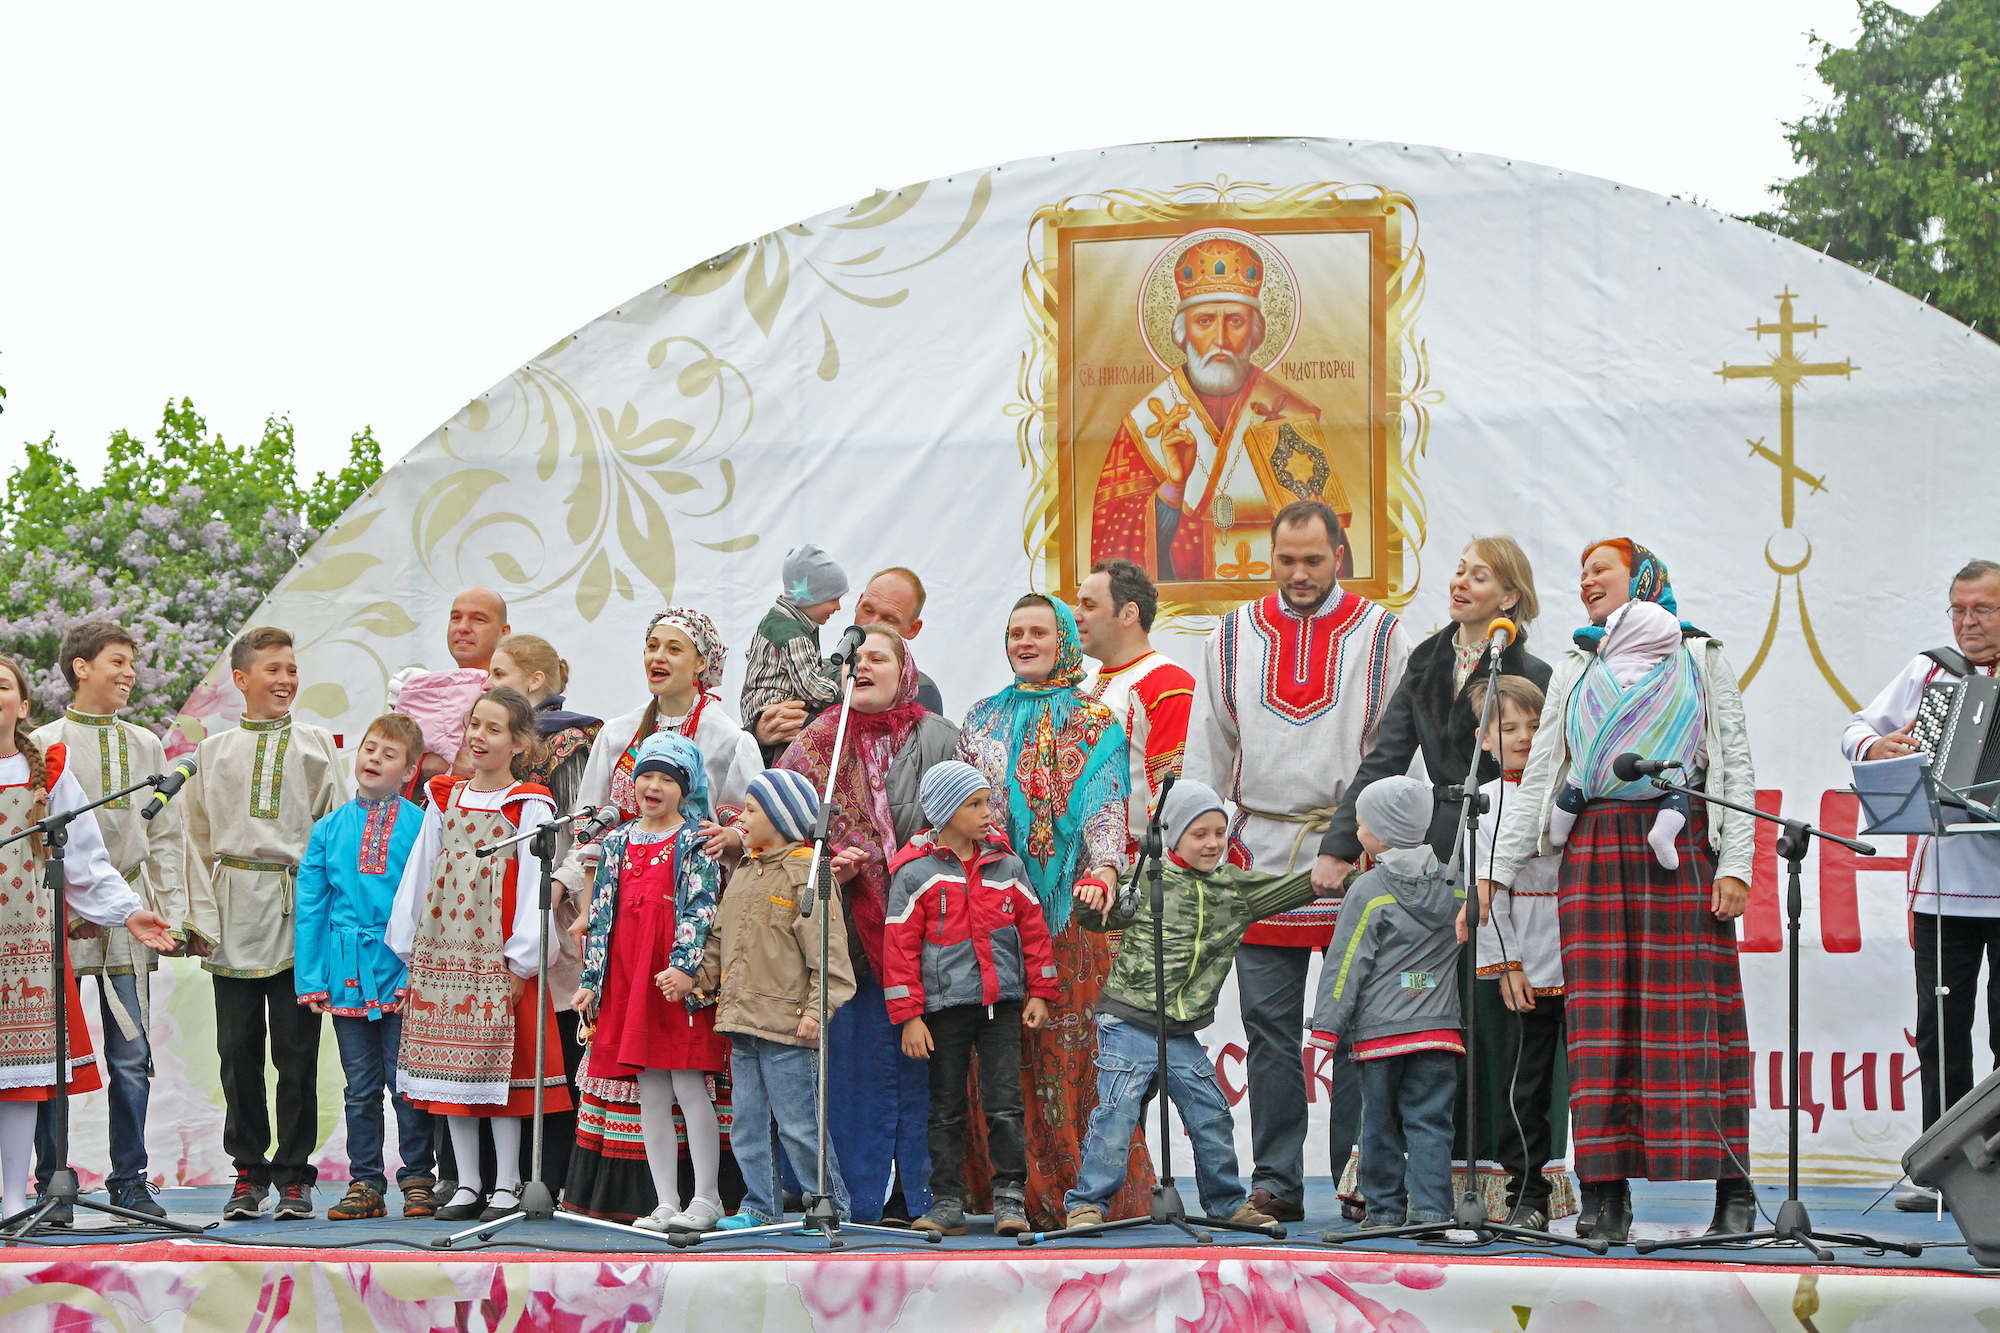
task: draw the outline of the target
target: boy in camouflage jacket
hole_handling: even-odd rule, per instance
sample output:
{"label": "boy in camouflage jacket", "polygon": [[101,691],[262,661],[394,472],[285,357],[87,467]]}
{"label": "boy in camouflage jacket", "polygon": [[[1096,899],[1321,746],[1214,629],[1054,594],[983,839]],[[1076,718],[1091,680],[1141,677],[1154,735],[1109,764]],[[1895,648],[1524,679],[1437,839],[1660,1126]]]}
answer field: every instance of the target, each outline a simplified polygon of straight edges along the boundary
{"label": "boy in camouflage jacket", "polygon": [[[1205,1215],[1264,1226],[1274,1220],[1249,1207],[1238,1176],[1232,1116],[1211,1064],[1193,1034],[1212,1023],[1218,994],[1246,930],[1258,920],[1299,907],[1314,898],[1309,869],[1282,876],[1250,872],[1222,863],[1228,828],[1221,801],[1209,787],[1181,779],[1166,796],[1161,819],[1170,854],[1163,866],[1163,943],[1168,1049],[1167,1089],[1192,1140],[1198,1189]],[[1099,1103],[1091,1118],[1076,1186],[1066,1197],[1069,1227],[1089,1226],[1103,1220],[1103,1207],[1122,1185],[1131,1141],[1158,1063],[1155,1023],[1154,938],[1149,886],[1143,883],[1134,915],[1122,915],[1101,889],[1080,886],[1077,919],[1087,930],[1125,932],[1097,1006]]]}

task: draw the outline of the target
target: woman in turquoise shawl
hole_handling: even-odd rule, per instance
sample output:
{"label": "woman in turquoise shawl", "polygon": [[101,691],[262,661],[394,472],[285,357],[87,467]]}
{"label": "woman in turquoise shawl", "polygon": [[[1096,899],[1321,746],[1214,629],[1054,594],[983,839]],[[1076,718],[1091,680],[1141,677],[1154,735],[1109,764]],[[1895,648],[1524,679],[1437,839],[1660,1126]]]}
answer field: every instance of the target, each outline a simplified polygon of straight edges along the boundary
{"label": "woman in turquoise shawl", "polygon": [[[1113,956],[1109,941],[1072,923],[1072,889],[1085,878],[1114,886],[1126,860],[1126,737],[1111,710],[1076,689],[1083,677],[1082,650],[1074,617],[1066,605],[1033,593],[1017,601],[1007,625],[1006,647],[1015,682],[969,709],[961,734],[959,755],[990,781],[1009,845],[1024,863],[1051,930],[1060,991],[1043,1030],[1024,1032],[1021,1062],[1029,1169],[1026,1210],[1037,1229],[1064,1226],[1063,1196],[1076,1177],[1096,1090],[1094,1008]],[[989,1174],[983,1116],[967,1115],[968,1211],[986,1211]],[[1112,1217],[1140,1214],[1148,1208],[1153,1178],[1143,1141],[1136,1138],[1125,1186],[1110,1210]]]}

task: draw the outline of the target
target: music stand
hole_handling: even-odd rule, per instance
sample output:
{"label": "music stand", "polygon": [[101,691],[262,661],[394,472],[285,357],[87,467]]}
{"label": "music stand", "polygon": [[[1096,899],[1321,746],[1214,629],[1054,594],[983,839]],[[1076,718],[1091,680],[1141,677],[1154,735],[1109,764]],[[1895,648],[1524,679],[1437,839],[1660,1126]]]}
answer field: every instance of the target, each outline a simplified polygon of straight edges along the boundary
{"label": "music stand", "polygon": [[[1870,822],[1863,832],[1871,836],[1881,834],[1916,834],[1940,838],[1967,834],[2000,832],[2000,816],[1992,806],[1973,798],[1972,792],[1984,793],[1989,802],[2000,792],[2000,781],[1976,784],[1960,791],[1938,780],[1930,754],[1918,751],[1891,759],[1852,763],[1854,792]],[[1939,1099],[1943,1105],[1944,1035],[1944,998],[1950,991],[1942,982],[1942,910],[1934,914],[1934,957],[1938,960],[1939,976],[1934,983]],[[1953,821],[1949,811],[1960,811],[1980,822]],[[1935,1218],[1942,1221],[1945,1200],[1938,1194]]]}
{"label": "music stand", "polygon": [[[49,1233],[48,1215],[61,1204],[85,1208],[150,1228],[186,1235],[200,1235],[215,1225],[184,1223],[81,1197],[77,1176],[69,1161],[69,1080],[68,990],[71,979],[66,946],[67,919],[64,859],[69,825],[83,814],[141,790],[156,789],[168,779],[158,774],[67,811],[53,814],[0,842],[2,848],[38,833],[44,836],[44,889],[54,907],[50,914],[53,949],[51,990],[54,996],[55,1072],[54,1118],[57,1163],[43,1197],[19,1213],[0,1219],[0,1240],[11,1242]],[[129,1228],[108,1228],[76,1233],[115,1239]]]}
{"label": "music stand", "polygon": [[[1787,1194],[1771,1227],[1740,1233],[1698,1236],[1671,1240],[1639,1240],[1634,1247],[1640,1255],[1663,1249],[1699,1248],[1766,1240],[1795,1242],[1821,1262],[1830,1262],[1834,1255],[1817,1241],[1896,1251],[1914,1257],[1922,1256],[1922,1245],[1890,1241],[1855,1233],[1824,1233],[1814,1229],[1808,1210],[1799,1197],[1799,1084],[1800,930],[1803,902],[1802,865],[1813,837],[1835,842],[1863,856],[1874,856],[1873,846],[1824,831],[1801,820],[1789,819],[1653,776],[1653,786],[1780,825],[1775,850],[1787,865],[1788,1062],[1789,1080],[1788,1115]],[[1637,755],[1620,755],[1613,768]]]}

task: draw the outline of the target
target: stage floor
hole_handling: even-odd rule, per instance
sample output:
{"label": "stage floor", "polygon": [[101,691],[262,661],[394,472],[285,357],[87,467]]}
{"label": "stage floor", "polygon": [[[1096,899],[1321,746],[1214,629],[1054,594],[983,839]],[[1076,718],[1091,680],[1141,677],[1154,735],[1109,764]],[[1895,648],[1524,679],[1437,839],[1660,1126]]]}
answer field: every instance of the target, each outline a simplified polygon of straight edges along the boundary
{"label": "stage floor", "polygon": [[[1916,1328],[1991,1333],[2000,1296],[1970,1259],[1952,1221],[1895,1212],[1873,1189],[1815,1187],[1805,1198],[1821,1231],[1859,1230],[1928,1246],[1920,1259],[1842,1246],[1833,1264],[1815,1265],[1790,1246],[1691,1250],[1639,1256],[1628,1246],[1597,1259],[1578,1249],[1386,1241],[1366,1251],[1320,1244],[1320,1232],[1341,1224],[1330,1185],[1309,1192],[1310,1217],[1283,1242],[1219,1232],[1213,1245],[1193,1245],[1171,1232],[1138,1229],[1107,1238],[1026,1246],[994,1237],[984,1218],[942,1245],[860,1234],[835,1255],[815,1236],[713,1242],[683,1252],[648,1234],[550,1222],[516,1225],[485,1244],[473,1238],[447,1252],[430,1246],[453,1227],[423,1220],[222,1223],[198,1239],[152,1239],[117,1245],[85,1230],[44,1243],[8,1245],[0,1255],[0,1327],[11,1333],[80,1330],[400,1330],[701,1328],[719,1333],[829,1333],[993,1329],[1170,1333],[1294,1327],[1412,1333],[1454,1329],[1666,1333],[1695,1328],[1866,1332]],[[1638,1236],[1664,1239],[1704,1229],[1713,1199],[1704,1186],[1641,1184],[1634,1189]],[[160,1195],[173,1217],[205,1224],[218,1218],[225,1191],[193,1188]],[[314,1201],[322,1213],[342,1192],[329,1185]],[[1781,1192],[1763,1188],[1760,1201],[1774,1213]]]}

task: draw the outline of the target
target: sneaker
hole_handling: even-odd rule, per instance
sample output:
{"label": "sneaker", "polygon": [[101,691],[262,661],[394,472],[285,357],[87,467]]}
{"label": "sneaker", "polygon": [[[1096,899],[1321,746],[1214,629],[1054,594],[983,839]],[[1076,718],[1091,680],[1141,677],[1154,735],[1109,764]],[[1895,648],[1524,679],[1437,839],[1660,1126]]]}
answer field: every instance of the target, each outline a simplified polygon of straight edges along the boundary
{"label": "sneaker", "polygon": [[341,1201],[329,1209],[326,1217],[330,1220],[350,1220],[384,1218],[388,1214],[382,1194],[374,1186],[362,1181],[352,1181]]}
{"label": "sneaker", "polygon": [[662,1204],[650,1214],[636,1218],[632,1224],[635,1228],[653,1232],[664,1232],[668,1230],[670,1219],[678,1215],[678,1210]]}
{"label": "sneaker", "polygon": [[718,1202],[696,1197],[687,1208],[672,1215],[667,1221],[668,1229],[701,1232],[713,1231],[722,1217],[722,1211]]}
{"label": "sneaker", "polygon": [[1018,1236],[1031,1230],[1024,1206],[1024,1193],[1016,1189],[996,1188],[993,1193],[994,1234],[1001,1236]]}
{"label": "sneaker", "polygon": [[967,1231],[961,1200],[945,1198],[935,1200],[930,1210],[914,1222],[913,1226],[915,1230],[953,1236],[965,1235]]}
{"label": "sneaker", "polygon": [[129,1212],[135,1212],[158,1218],[166,1217],[166,1210],[151,1197],[159,1188],[148,1179],[132,1182],[122,1182],[109,1188],[110,1200],[112,1204]]}
{"label": "sneaker", "polygon": [[1065,1222],[1066,1229],[1075,1229],[1100,1225],[1106,1220],[1103,1210],[1097,1206],[1084,1204],[1069,1209]]}
{"label": "sneaker", "polygon": [[503,1187],[497,1188],[490,1197],[487,1207],[482,1210],[478,1220],[485,1221],[494,1221],[520,1212],[520,1191],[518,1186],[513,1188]]}
{"label": "sneaker", "polygon": [[281,1186],[278,1203],[273,1214],[275,1220],[300,1220],[314,1217],[311,1199],[312,1185],[305,1182],[295,1182]]}
{"label": "sneaker", "polygon": [[403,1216],[407,1218],[434,1216],[437,1208],[437,1197],[434,1184],[430,1179],[418,1177],[400,1182],[400,1189],[403,1201]]}
{"label": "sneaker", "polygon": [[[66,1202],[57,1204],[43,1217],[43,1224],[53,1229],[68,1229],[74,1226],[74,1206]],[[39,1206],[45,1196],[38,1196],[32,1202],[34,1206]]]}
{"label": "sneaker", "polygon": [[742,1212],[737,1212],[721,1219],[716,1225],[716,1229],[725,1231],[742,1230],[769,1225],[752,1215]]}
{"label": "sneaker", "polygon": [[266,1186],[255,1183],[248,1176],[238,1175],[232,1194],[223,1211],[223,1220],[250,1220],[260,1217],[264,1211],[268,1190]]}
{"label": "sneaker", "polygon": [[1246,1201],[1227,1220],[1237,1224],[1261,1227],[1276,1226],[1277,1220],[1269,1215],[1259,1211]]}

